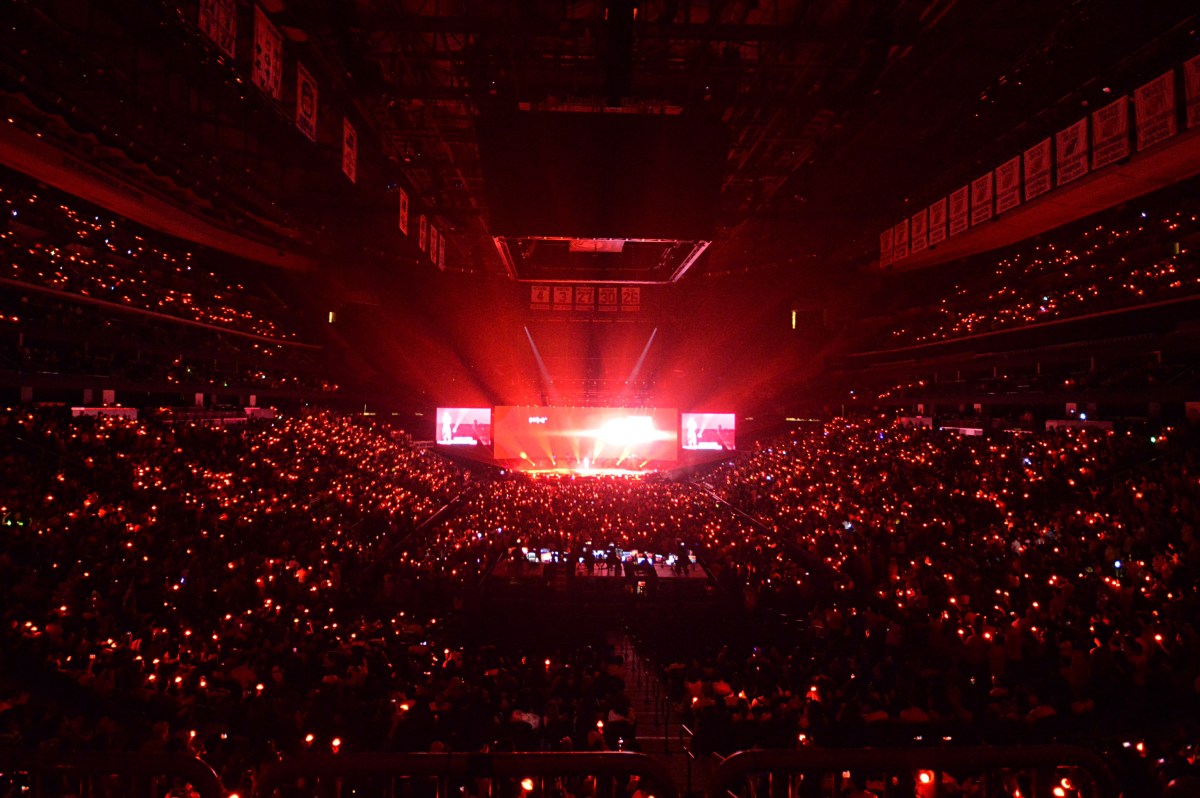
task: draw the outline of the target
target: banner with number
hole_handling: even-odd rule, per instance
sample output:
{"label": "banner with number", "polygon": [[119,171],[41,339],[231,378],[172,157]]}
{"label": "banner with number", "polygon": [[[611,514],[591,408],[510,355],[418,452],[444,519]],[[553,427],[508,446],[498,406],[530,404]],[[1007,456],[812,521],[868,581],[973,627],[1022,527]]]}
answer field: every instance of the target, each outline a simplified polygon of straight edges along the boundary
{"label": "banner with number", "polygon": [[550,304],[551,290],[549,286],[541,285],[535,285],[531,287],[531,304],[530,306],[532,310],[550,310]]}
{"label": "banner with number", "polygon": [[1017,206],[1020,202],[1021,182],[1021,160],[1019,155],[1000,165],[995,171],[995,213],[998,215]]}
{"label": "banner with number", "polygon": [[1057,133],[1055,137],[1056,168],[1057,174],[1056,185],[1060,186],[1077,179],[1087,174],[1089,166],[1088,151],[1087,117]]}
{"label": "banner with number", "polygon": [[928,241],[930,248],[935,246],[947,238],[948,206],[947,198],[943,197],[929,206]]}
{"label": "banner with number", "polygon": [[431,223],[428,226],[429,246],[427,251],[431,261],[435,264],[437,259],[438,242],[440,235],[436,226]]}
{"label": "banner with number", "polygon": [[356,131],[350,120],[343,117],[343,137],[342,170],[352,183],[356,183],[357,165],[357,155],[358,141]]}
{"label": "banner with number", "polygon": [[255,85],[268,96],[276,101],[282,100],[283,77],[283,37],[259,6],[255,5],[255,23],[254,27],[255,37],[254,60],[252,75]]}
{"label": "banner with number", "polygon": [[989,172],[972,181],[971,186],[971,226],[982,224],[993,216],[993,173]]}
{"label": "banner with number", "polygon": [[573,291],[571,286],[554,286],[552,290],[552,309],[555,311],[570,311],[572,307]]}
{"label": "banner with number", "polygon": [[235,56],[236,44],[236,5],[235,0],[200,0],[199,17],[199,26],[203,33],[211,39],[221,51],[231,58]]}
{"label": "banner with number", "polygon": [[297,63],[296,116],[296,125],[309,139],[315,142],[317,137],[318,89],[316,82],[302,64]]}
{"label": "banner with number", "polygon": [[616,287],[602,287],[598,289],[599,306],[599,310],[603,312],[615,312],[617,309],[617,303],[618,295]]}
{"label": "banner with number", "polygon": [[626,286],[621,288],[621,306],[623,311],[640,311],[640,287],[632,286]]}
{"label": "banner with number", "polygon": [[575,288],[574,295],[575,311],[590,311],[594,309],[595,303],[595,288],[592,286],[580,286]]}
{"label": "banner with number", "polygon": [[1046,138],[1023,152],[1024,180],[1024,196],[1026,202],[1052,189],[1051,172],[1051,139]]}
{"label": "banner with number", "polygon": [[1142,151],[1177,134],[1175,80],[1175,72],[1171,70],[1138,88],[1134,93],[1137,139],[1137,150]]}
{"label": "banner with number", "polygon": [[905,258],[909,255],[909,224],[908,219],[906,219],[894,226],[893,243],[894,261],[898,261]]}
{"label": "banner with number", "polygon": [[1192,128],[1200,126],[1200,56],[1196,56],[1184,63],[1185,104],[1187,127]]}
{"label": "banner with number", "polygon": [[885,267],[889,265],[893,262],[893,237],[894,231],[892,227],[889,227],[880,234],[880,266]]}
{"label": "banner with number", "polygon": [[928,249],[928,209],[923,209],[911,217],[910,251],[914,254]]}
{"label": "banner with number", "polygon": [[418,224],[418,246],[422,252],[427,251],[428,233],[428,223],[427,218],[424,214],[420,214]]}
{"label": "banner with number", "polygon": [[958,235],[966,231],[969,226],[969,186],[964,186],[950,194],[949,201],[949,231],[951,236]]}
{"label": "banner with number", "polygon": [[406,237],[409,233],[409,197],[404,188],[399,188],[399,228]]}
{"label": "banner with number", "polygon": [[437,256],[437,265],[440,270],[445,271],[445,256],[446,236],[442,233],[439,237]]}
{"label": "banner with number", "polygon": [[1130,152],[1128,97],[1122,97],[1112,103],[1094,112],[1092,116],[1092,168],[1097,169],[1118,161],[1129,156]]}

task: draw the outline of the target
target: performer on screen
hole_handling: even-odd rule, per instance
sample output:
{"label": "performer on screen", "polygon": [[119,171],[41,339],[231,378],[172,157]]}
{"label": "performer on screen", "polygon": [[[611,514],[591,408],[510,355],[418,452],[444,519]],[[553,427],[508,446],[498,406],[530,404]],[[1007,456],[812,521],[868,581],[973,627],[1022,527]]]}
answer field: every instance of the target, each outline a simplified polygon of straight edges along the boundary
{"label": "performer on screen", "polygon": [[452,419],[449,411],[444,411],[441,421],[441,435],[439,441],[444,444],[449,444],[453,442],[453,436]]}
{"label": "performer on screen", "polygon": [[689,416],[687,420],[687,427],[686,448],[698,448],[698,433],[696,420],[694,416]]}

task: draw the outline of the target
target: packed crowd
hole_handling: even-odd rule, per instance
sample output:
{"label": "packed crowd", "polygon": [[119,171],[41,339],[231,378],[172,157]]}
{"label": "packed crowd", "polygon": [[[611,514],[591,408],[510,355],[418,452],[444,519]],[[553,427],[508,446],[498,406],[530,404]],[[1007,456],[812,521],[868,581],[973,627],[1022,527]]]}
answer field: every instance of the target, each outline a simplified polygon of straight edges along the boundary
{"label": "packed crowd", "polygon": [[917,345],[1117,309],[1200,295],[1200,263],[1195,254],[1196,237],[1200,230],[1200,211],[1190,197],[1180,198],[1173,191],[1169,197],[1132,204],[1107,214],[1104,219],[1078,232],[1073,238],[1056,231],[1054,241],[1024,243],[998,261],[983,263],[980,273],[971,268],[946,296],[935,302],[922,295],[920,305],[900,325],[889,325],[892,345]]}
{"label": "packed crowd", "polygon": [[184,244],[149,232],[139,233],[128,221],[103,211],[87,209],[86,204],[51,190],[6,170],[0,173],[0,248],[6,262],[3,278],[46,289],[211,325],[220,328],[282,340],[295,339],[292,326],[283,321],[287,311],[264,292],[255,295],[244,282],[227,279],[205,264]]}
{"label": "packed crowd", "polygon": [[574,621],[559,629],[462,606],[492,564],[527,547],[573,552],[591,545],[697,554],[727,602],[701,625],[666,608],[638,613],[643,650],[657,661],[696,752],[876,742],[1060,739],[1110,746],[1161,779],[1196,767],[1195,737],[1200,677],[1197,513],[1200,467],[1190,431],[1010,433],[974,438],[874,421],[833,420],[760,444],[690,484],[663,479],[472,477],[388,427],[322,412],[229,428],[116,420],[71,420],[45,413],[11,411],[0,419],[0,521],[7,537],[0,558],[5,664],[0,680],[0,739],[11,745],[67,750],[189,751],[216,765],[229,788],[245,791],[263,762],[306,751],[396,750],[597,749],[632,745],[638,731],[621,664],[600,628]]}

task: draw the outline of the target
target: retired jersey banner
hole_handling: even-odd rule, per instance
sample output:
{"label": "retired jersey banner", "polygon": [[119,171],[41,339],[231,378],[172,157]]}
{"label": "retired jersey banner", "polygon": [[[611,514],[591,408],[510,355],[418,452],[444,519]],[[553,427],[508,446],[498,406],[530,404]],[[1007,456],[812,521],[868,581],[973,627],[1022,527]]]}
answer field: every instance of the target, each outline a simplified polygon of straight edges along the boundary
{"label": "retired jersey banner", "polygon": [[275,101],[282,101],[283,75],[283,37],[271,22],[259,6],[255,5],[255,23],[254,28],[255,38],[254,61],[252,74],[254,83],[258,88]]}
{"label": "retired jersey banner", "polygon": [[574,302],[576,311],[590,311],[594,309],[595,303],[595,290],[594,286],[580,286],[575,288],[574,293]]}
{"label": "retired jersey banner", "polygon": [[552,290],[552,309],[555,311],[570,311],[572,307],[573,291],[571,286],[554,286]]}
{"label": "retired jersey banner", "polygon": [[995,169],[995,213],[998,215],[1017,206],[1020,202],[1021,184],[1021,157],[1012,158]]}
{"label": "retired jersey banner", "polygon": [[549,286],[541,285],[531,286],[531,310],[550,310],[550,304],[551,290]]}
{"label": "retired jersey banner", "polygon": [[616,287],[600,287],[597,292],[599,300],[599,310],[603,312],[615,312],[617,308],[618,292]]}
{"label": "retired jersey banner", "polygon": [[964,186],[950,194],[949,201],[949,231],[952,236],[965,232],[969,226],[969,186]]}
{"label": "retired jersey banner", "polygon": [[1094,112],[1092,116],[1092,169],[1098,169],[1130,156],[1128,97],[1122,97],[1112,103]]}
{"label": "retired jersey banner", "polygon": [[1089,165],[1088,152],[1087,119],[1085,118],[1058,132],[1055,138],[1056,166],[1057,176],[1056,185],[1064,185],[1087,174]]}
{"label": "retired jersey banner", "polygon": [[880,258],[879,262],[881,267],[885,267],[889,265],[893,262],[893,243],[894,229],[890,227],[880,233]]}
{"label": "retired jersey banner", "polygon": [[948,206],[947,199],[943,197],[929,206],[928,236],[929,247],[933,247],[945,240],[947,236]]}
{"label": "retired jersey banner", "polygon": [[315,142],[317,137],[318,89],[316,82],[302,64],[297,63],[296,118],[296,125],[309,139]]}
{"label": "retired jersey banner", "polygon": [[444,233],[439,236],[437,255],[436,259],[438,268],[443,271],[445,270],[445,253],[446,237]]}
{"label": "retired jersey banner", "polygon": [[438,246],[438,242],[440,235],[436,226],[431,223],[428,226],[429,245],[428,252],[431,261],[436,265]]}
{"label": "retired jersey banner", "polygon": [[914,254],[928,249],[928,209],[923,209],[911,217],[910,251]]}
{"label": "retired jersey banner", "polygon": [[352,183],[356,183],[358,141],[356,131],[350,120],[343,117],[343,137],[342,170]]}
{"label": "retired jersey banner", "polygon": [[993,216],[993,173],[989,172],[971,182],[971,226],[982,224]]}
{"label": "retired jersey banner", "polygon": [[199,17],[199,26],[205,35],[209,37],[217,46],[220,50],[230,57],[235,57],[236,41],[236,7],[235,0],[200,0]]}
{"label": "retired jersey banner", "polygon": [[1137,140],[1137,150],[1141,151],[1177,134],[1175,85],[1174,69],[1134,90],[1134,94]]}
{"label": "retired jersey banner", "polygon": [[623,311],[640,311],[640,287],[632,286],[626,286],[621,288],[620,292],[621,298],[621,306]]}
{"label": "retired jersey banner", "polygon": [[427,251],[428,235],[428,224],[427,217],[423,214],[419,215],[418,230],[418,245],[422,252]]}
{"label": "retired jersey banner", "polygon": [[1052,189],[1051,172],[1051,140],[1047,138],[1023,152],[1024,180],[1024,197],[1026,202]]}
{"label": "retired jersey banner", "polygon": [[894,261],[898,261],[909,256],[909,221],[906,219],[894,226],[893,243]]}
{"label": "retired jersey banner", "polygon": [[1184,63],[1185,104],[1187,127],[1192,128],[1200,126],[1200,56],[1196,56]]}
{"label": "retired jersey banner", "polygon": [[399,228],[406,237],[409,233],[409,198],[407,193],[403,188],[399,188]]}

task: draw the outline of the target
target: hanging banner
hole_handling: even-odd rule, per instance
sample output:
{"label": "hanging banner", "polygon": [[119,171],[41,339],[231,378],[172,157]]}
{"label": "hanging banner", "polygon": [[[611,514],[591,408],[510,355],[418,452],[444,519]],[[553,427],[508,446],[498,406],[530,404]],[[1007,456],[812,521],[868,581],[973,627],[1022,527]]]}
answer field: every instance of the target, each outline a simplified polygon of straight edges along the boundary
{"label": "hanging banner", "polygon": [[407,193],[403,188],[399,188],[399,228],[406,237],[409,233],[409,198]]}
{"label": "hanging banner", "polygon": [[894,261],[898,261],[909,256],[909,224],[907,219],[894,226],[893,243]]}
{"label": "hanging banner", "polygon": [[1174,69],[1138,88],[1134,93],[1137,139],[1137,150],[1141,151],[1176,135],[1177,131]]}
{"label": "hanging banner", "polygon": [[431,222],[428,226],[429,245],[428,252],[431,261],[436,265],[438,247],[439,231]]}
{"label": "hanging banner", "polygon": [[445,271],[445,252],[446,236],[442,233],[439,237],[437,256],[437,263],[439,270]]}
{"label": "hanging banner", "polygon": [[214,42],[221,51],[231,58],[235,56],[236,42],[236,7],[235,0],[200,0],[199,17],[199,26],[203,33]]}
{"label": "hanging banner", "polygon": [[1060,186],[1086,175],[1088,171],[1088,150],[1087,119],[1085,118],[1057,133],[1055,137],[1056,167],[1057,176],[1056,185]]}
{"label": "hanging banner", "polygon": [[531,302],[530,306],[532,310],[550,310],[550,303],[551,291],[549,286],[541,285],[535,285],[531,287]]}
{"label": "hanging banner", "polygon": [[947,199],[943,197],[929,206],[928,241],[930,248],[935,246],[947,238],[948,206]]}
{"label": "hanging banner", "polygon": [[889,265],[893,262],[893,228],[889,227],[880,234],[880,267],[885,267]]}
{"label": "hanging banner", "polygon": [[1051,140],[1047,138],[1023,152],[1024,182],[1024,196],[1026,202],[1050,190],[1052,186],[1051,177]]}
{"label": "hanging banner", "polygon": [[1019,155],[1000,165],[995,171],[995,213],[998,215],[1017,206],[1020,202],[1021,180],[1021,159]]}
{"label": "hanging banner", "polygon": [[575,288],[574,295],[575,311],[590,311],[594,310],[595,302],[595,288],[592,286],[580,286]]}
{"label": "hanging banner", "polygon": [[343,117],[343,139],[342,170],[352,183],[356,183],[357,161],[357,146],[358,142],[355,128],[349,120]]}
{"label": "hanging banner", "polygon": [[969,226],[969,186],[964,186],[950,194],[949,200],[949,231],[951,236],[958,235],[967,230]]}
{"label": "hanging banner", "polygon": [[1187,127],[1191,128],[1200,126],[1200,56],[1196,56],[1184,63],[1185,104]]}
{"label": "hanging banner", "polygon": [[602,287],[598,289],[599,306],[599,310],[603,312],[615,312],[617,309],[617,303],[618,293],[616,287]]}
{"label": "hanging banner", "polygon": [[423,252],[427,251],[428,227],[427,217],[423,214],[419,215],[418,230],[418,245],[421,251]]}
{"label": "hanging banner", "polygon": [[640,311],[640,287],[632,286],[625,286],[620,289],[622,311],[635,312]]}
{"label": "hanging banner", "polygon": [[991,218],[993,214],[993,173],[989,172],[971,182],[971,226],[980,225]]}
{"label": "hanging banner", "polygon": [[302,64],[297,63],[296,118],[296,126],[311,140],[316,142],[317,132],[318,88],[316,82]]}
{"label": "hanging banner", "polygon": [[255,4],[255,38],[254,61],[252,74],[255,85],[274,101],[282,101],[283,73],[283,37],[259,6]]}
{"label": "hanging banner", "polygon": [[1112,103],[1094,112],[1092,116],[1092,168],[1097,169],[1130,156],[1128,97],[1122,97]]}
{"label": "hanging banner", "polygon": [[910,249],[913,254],[926,250],[928,247],[928,209],[923,209],[911,217],[911,244]]}
{"label": "hanging banner", "polygon": [[552,295],[553,301],[552,310],[557,311],[570,311],[572,307],[573,292],[571,286],[565,286],[555,285],[552,290]]}

